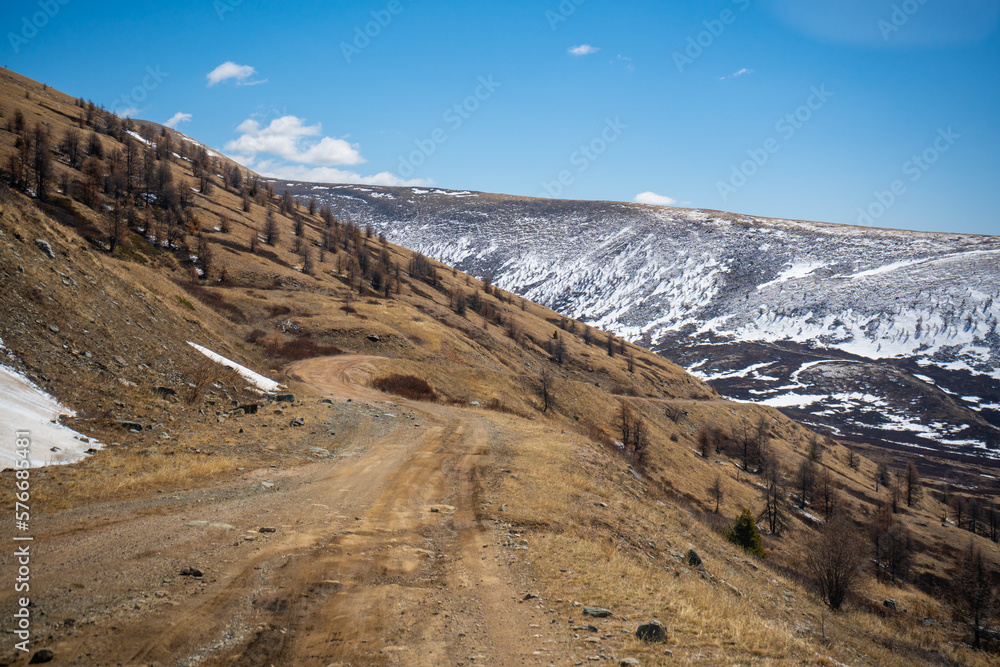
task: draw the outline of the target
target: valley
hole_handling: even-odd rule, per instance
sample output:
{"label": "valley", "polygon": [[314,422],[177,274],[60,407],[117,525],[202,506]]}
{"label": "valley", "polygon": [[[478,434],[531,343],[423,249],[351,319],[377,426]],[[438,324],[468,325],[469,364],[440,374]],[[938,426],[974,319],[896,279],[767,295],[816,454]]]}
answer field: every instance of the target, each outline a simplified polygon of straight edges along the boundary
{"label": "valley", "polygon": [[[467,192],[301,184],[287,190],[179,133],[151,123],[136,124],[8,70],[0,70],[0,339],[0,391],[7,447],[19,431],[35,432],[30,469],[0,471],[0,503],[13,510],[21,492],[30,494],[30,530],[19,527],[12,510],[0,516],[3,536],[31,536],[30,605],[9,585],[0,592],[5,635],[0,664],[107,665],[615,665],[730,664],[991,665],[998,649],[992,617],[979,629],[964,602],[973,583],[994,591],[999,532],[993,452],[996,353],[992,238],[874,232],[837,254],[821,240],[845,235],[838,227],[604,203],[549,202]],[[830,540],[850,545],[851,586],[836,605],[821,585]],[[17,649],[13,613],[30,610],[30,652]],[[87,446],[76,461],[48,466],[67,437]],[[952,282],[917,287],[936,263],[950,267]],[[890,276],[905,299],[892,308],[877,281]],[[0,577],[16,577],[17,554],[0,552]],[[969,583],[969,552],[984,557],[986,575]],[[794,259],[814,247],[826,250],[804,267]],[[893,342],[880,352],[873,331]]]}
{"label": "valley", "polygon": [[[661,353],[717,387],[727,397],[771,404],[834,435],[881,443],[887,448],[980,458],[988,466],[1000,456],[1000,336],[996,330],[1000,315],[1000,241],[995,237],[909,232],[757,218],[726,213],[607,202],[557,201],[435,189],[334,186],[281,182],[275,186],[321,201],[349,220],[370,225],[393,240],[479,276],[491,276],[499,286]],[[839,364],[815,367],[823,359]]]}

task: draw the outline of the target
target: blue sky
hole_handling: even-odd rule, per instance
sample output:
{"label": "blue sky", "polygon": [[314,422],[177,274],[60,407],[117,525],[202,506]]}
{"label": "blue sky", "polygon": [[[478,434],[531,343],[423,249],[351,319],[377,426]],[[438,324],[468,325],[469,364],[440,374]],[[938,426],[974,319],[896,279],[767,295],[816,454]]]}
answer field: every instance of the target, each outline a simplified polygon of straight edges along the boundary
{"label": "blue sky", "polygon": [[524,195],[662,203],[779,217],[935,231],[1000,234],[1000,0],[721,0],[689,2],[583,0],[447,2],[404,0],[287,3],[229,0],[148,4],[73,0],[6,1],[0,13],[5,36],[0,63],[29,77],[136,117],[175,124],[177,129],[265,174],[308,180],[423,185]]}

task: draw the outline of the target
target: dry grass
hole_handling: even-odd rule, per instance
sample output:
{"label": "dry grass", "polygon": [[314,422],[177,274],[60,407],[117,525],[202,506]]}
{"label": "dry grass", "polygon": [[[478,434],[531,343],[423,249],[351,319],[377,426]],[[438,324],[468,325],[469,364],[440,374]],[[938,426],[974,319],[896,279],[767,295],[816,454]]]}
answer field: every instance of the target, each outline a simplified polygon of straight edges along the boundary
{"label": "dry grass", "polygon": [[[137,244],[117,258],[95,251],[79,236],[102,228],[93,211],[73,202],[50,214],[17,193],[6,198],[0,225],[25,268],[0,295],[0,311],[22,314],[4,333],[4,343],[51,380],[50,390],[90,419],[79,428],[108,442],[126,441],[78,465],[38,473],[47,481],[37,491],[51,510],[207,483],[239,466],[254,466],[262,452],[281,452],[281,465],[295,465],[288,448],[305,444],[288,438],[286,415],[242,422],[255,439],[216,419],[245,383],[231,378],[205,380],[191,409],[156,399],[155,387],[199,385],[200,357],[185,344],[192,339],[257,370],[268,371],[266,345],[275,340],[274,361],[343,352],[389,357],[377,364],[379,374],[419,377],[448,403],[481,405],[483,415],[499,424],[493,464],[511,470],[490,490],[488,514],[530,540],[530,551],[510,553],[515,562],[527,555],[531,571],[563,622],[582,620],[572,599],[607,605],[628,618],[602,646],[656,665],[664,660],[660,649],[639,645],[620,629],[634,630],[636,619],[660,617],[671,629],[672,664],[699,661],[713,664],[824,663],[905,665],[933,661],[929,652],[936,650],[945,664],[988,664],[988,657],[965,649],[940,602],[918,591],[868,583],[862,594],[870,606],[851,606],[844,614],[828,617],[813,594],[788,575],[801,560],[800,542],[810,529],[799,517],[782,538],[765,537],[768,565],[755,564],[719,536],[701,514],[715,508],[706,490],[718,475],[725,493],[720,516],[732,517],[744,506],[759,509],[757,480],[724,454],[696,455],[698,431],[708,423],[730,433],[744,419],[767,418],[774,451],[789,472],[807,455],[809,432],[767,407],[720,402],[714,390],[665,359],[628,344],[626,354],[607,355],[602,331],[589,346],[579,326],[574,333],[559,329],[562,318],[544,307],[483,294],[482,282],[437,264],[441,289],[404,277],[401,293],[388,299],[348,297],[350,290],[336,268],[344,253],[328,254],[313,277],[294,270],[292,219],[277,215],[282,242],[251,255],[245,249],[250,233],[262,228],[266,209],[256,204],[248,215],[235,194],[216,186],[211,197],[192,196],[224,285],[175,281],[185,257]],[[57,110],[76,112],[72,98],[5,71],[0,72],[0,106],[24,109],[29,125],[44,120],[57,140],[70,124]],[[967,533],[939,525],[943,507],[931,498],[900,517],[931,550],[917,560],[924,571],[947,574],[951,544],[970,539]],[[613,414],[625,394],[650,426],[650,458],[640,482],[613,451]],[[857,471],[847,467],[844,447],[826,447],[824,459],[854,517],[863,519],[878,499],[870,481],[876,464],[863,458]],[[126,418],[168,426],[173,433],[169,455],[152,433],[127,441],[113,421]],[[475,291],[504,322],[451,310],[449,291]],[[57,247],[59,268],[80,285],[64,291],[30,240],[45,237]],[[553,376],[554,411],[542,416],[535,388],[542,369]],[[705,580],[673,555],[694,547],[716,578]],[[869,612],[886,597],[896,597],[909,612],[902,619]],[[556,333],[566,348],[564,363],[554,364],[544,347]],[[187,163],[169,163],[179,188],[193,181]],[[391,261],[406,268],[412,254],[389,244]],[[307,236],[316,241],[321,222],[305,213]],[[584,659],[602,647],[579,643],[571,651]],[[212,231],[223,215],[231,221],[231,234]],[[290,338],[281,329],[289,321],[305,333]],[[62,332],[52,336],[34,321],[58,324]],[[13,146],[0,140],[0,165]],[[933,625],[918,622],[923,615],[937,619]],[[86,430],[102,420],[109,428]],[[173,428],[171,418],[191,428]],[[103,136],[106,150],[116,142]]]}
{"label": "dry grass", "polygon": [[[597,645],[584,643],[585,632],[570,646],[574,657],[583,660],[596,652],[637,657],[644,664],[854,664],[860,655],[864,663],[897,667],[929,663],[987,665],[991,657],[954,643],[958,637],[941,602],[913,588],[902,589],[867,580],[860,594],[872,606],[852,604],[843,612],[831,615],[809,586],[784,574],[784,567],[756,560],[724,540],[710,525],[680,503],[666,503],[654,485],[635,478],[618,459],[601,447],[543,426],[505,420],[491,452],[498,478],[487,497],[486,515],[501,522],[513,545],[527,539],[528,552],[512,551],[506,558],[527,568],[557,622],[571,626],[595,623],[603,640]],[[647,645],[632,636],[639,622],[658,618],[668,626],[669,640],[666,646]],[[577,603],[611,608],[614,618],[598,621],[583,617]],[[709,577],[704,578],[683,557],[693,547],[703,557]],[[872,613],[886,596],[896,598],[905,614]],[[774,559],[786,563],[792,558],[781,548]],[[932,625],[921,622],[924,615],[937,619]],[[664,649],[671,649],[673,657],[665,658]]]}
{"label": "dry grass", "polygon": [[60,474],[44,476],[33,488],[34,501],[47,512],[74,507],[84,503],[107,501],[119,501],[146,496],[153,492],[164,492],[217,482],[248,464],[246,460],[230,456],[188,452],[152,453],[145,451],[104,451],[88,461]]}

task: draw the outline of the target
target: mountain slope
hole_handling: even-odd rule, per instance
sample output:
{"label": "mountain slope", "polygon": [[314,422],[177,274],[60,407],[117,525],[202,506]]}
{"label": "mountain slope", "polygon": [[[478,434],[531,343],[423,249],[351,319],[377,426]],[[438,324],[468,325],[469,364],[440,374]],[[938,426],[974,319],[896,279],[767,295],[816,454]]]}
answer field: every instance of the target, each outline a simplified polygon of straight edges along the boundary
{"label": "mountain slope", "polygon": [[1000,237],[921,233],[758,218],[723,213],[603,202],[550,201],[441,190],[314,185],[279,182],[274,187],[317,198],[347,218],[386,233],[392,239],[477,275],[490,275],[502,287],[667,355],[734,398],[768,403],[844,437],[881,441],[882,445],[931,448],[945,455],[966,454],[996,458],[1000,441]]}
{"label": "mountain slope", "polygon": [[[31,649],[49,648],[66,664],[492,664],[579,664],[597,656],[636,656],[643,662],[770,663],[989,664],[991,656],[963,646],[966,631],[936,593],[948,580],[961,544],[973,542],[995,561],[997,546],[983,535],[996,512],[980,467],[953,465],[962,492],[929,478],[913,507],[899,505],[893,521],[916,544],[907,584],[877,581],[867,573],[843,613],[830,618],[801,565],[816,531],[839,511],[848,519],[847,531],[862,535],[894,497],[874,481],[879,467],[838,440],[819,436],[769,407],[720,399],[711,387],[664,358],[578,322],[271,191],[253,173],[227,174],[226,164],[170,136],[136,130],[87,104],[7,72],[0,72],[0,166],[6,165],[0,190],[0,323],[5,367],[14,367],[78,414],[60,420],[105,445],[78,463],[30,470],[31,530],[17,527],[12,512],[0,519],[3,534],[32,536],[30,607],[10,586],[0,596],[0,612],[10,618],[24,607],[32,620]],[[763,542],[769,558],[760,560],[724,538],[723,531],[745,506],[761,517],[764,476],[789,496]],[[45,133],[51,134],[53,180],[40,193],[23,169]],[[285,385],[277,397],[205,356],[192,342]],[[633,635],[640,620],[663,619],[674,658]],[[797,472],[812,465],[826,481],[826,494],[797,491]],[[13,508],[18,479],[10,469],[0,472],[0,501]],[[82,162],[61,139],[75,126],[86,128]],[[22,665],[29,659],[8,643],[0,663]],[[13,549],[0,554],[0,571],[20,567]],[[582,606],[606,606],[609,618],[586,617]],[[940,519],[957,500],[959,526]],[[889,596],[907,611],[890,613],[880,602]]]}

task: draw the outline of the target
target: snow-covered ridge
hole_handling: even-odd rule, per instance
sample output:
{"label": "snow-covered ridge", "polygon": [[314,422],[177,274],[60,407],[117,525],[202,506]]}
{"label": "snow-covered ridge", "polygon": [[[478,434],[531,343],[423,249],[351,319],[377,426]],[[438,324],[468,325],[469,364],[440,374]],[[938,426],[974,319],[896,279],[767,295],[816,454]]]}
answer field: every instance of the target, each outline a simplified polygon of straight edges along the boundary
{"label": "snow-covered ridge", "polygon": [[[914,232],[761,218],[710,211],[644,206],[623,203],[541,200],[482,194],[466,198],[431,189],[332,186],[317,196],[340,217],[372,226],[391,240],[477,276],[491,275],[500,287],[674,357],[678,351],[693,346],[757,345],[773,347],[775,356],[791,347],[836,351],[835,359],[857,358],[897,364],[917,363],[928,377],[948,372],[975,386],[960,391],[982,398],[973,406],[1000,426],[1000,416],[980,407],[1000,402],[1000,237]],[[738,368],[716,365],[707,374],[768,386],[767,376],[753,371],[743,378],[730,373]],[[821,409],[820,402],[808,405],[800,398],[766,395],[768,402]],[[817,391],[788,391],[808,397]]]}

